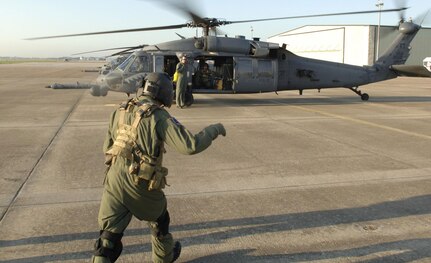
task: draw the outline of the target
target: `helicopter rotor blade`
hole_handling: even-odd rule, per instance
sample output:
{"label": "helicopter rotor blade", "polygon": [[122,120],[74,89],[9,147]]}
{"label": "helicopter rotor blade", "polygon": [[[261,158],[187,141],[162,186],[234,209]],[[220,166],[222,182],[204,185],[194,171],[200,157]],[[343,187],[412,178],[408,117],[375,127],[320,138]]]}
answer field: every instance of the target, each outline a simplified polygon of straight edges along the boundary
{"label": "helicopter rotor blade", "polygon": [[200,15],[189,6],[186,1],[162,1],[163,4],[176,11],[178,11],[182,12],[187,16],[191,18],[195,25],[196,24],[206,24],[207,20]]}
{"label": "helicopter rotor blade", "polygon": [[171,1],[163,2],[169,6],[185,13],[193,19],[193,21],[188,23],[182,24],[164,26],[150,27],[130,29],[106,31],[72,34],[51,36],[28,38],[24,40],[35,40],[70,37],[94,35],[106,34],[121,33],[132,32],[149,31],[173,29],[177,29],[185,27],[202,27],[207,32],[203,34],[208,35],[208,29],[215,28],[221,25],[240,23],[254,22],[278,20],[289,19],[308,18],[315,17],[332,16],[343,15],[364,14],[382,12],[392,12],[406,10],[408,7],[404,7],[392,9],[362,11],[338,13],[332,13],[308,15],[269,18],[245,20],[231,21],[220,20],[215,18],[203,18],[189,8],[183,0],[183,5]]}
{"label": "helicopter rotor blade", "polygon": [[427,10],[421,21],[419,25],[422,26],[424,22],[426,22],[431,21],[430,16],[431,18],[430,13],[431,15],[431,8]]}
{"label": "helicopter rotor blade", "polygon": [[148,45],[138,45],[140,46],[130,47],[121,47],[115,48],[103,49],[91,51],[88,51],[79,53],[71,54],[72,55],[79,55],[91,53],[106,51],[122,49],[136,49],[141,48],[146,46]]}
{"label": "helicopter rotor blade", "polygon": [[132,47],[116,53],[112,54],[111,56],[119,55],[125,53],[127,53],[133,50],[139,49],[148,45],[139,45],[141,46]]}
{"label": "helicopter rotor blade", "polygon": [[[407,0],[393,0],[394,3],[397,8],[401,8],[402,7],[407,6]],[[399,21],[405,21],[405,8],[404,10],[400,10],[398,13],[399,17]]]}
{"label": "helicopter rotor blade", "polygon": [[273,18],[259,19],[246,20],[232,21],[226,21],[226,24],[242,23],[253,22],[267,21],[276,20],[290,19],[307,18],[316,17],[331,16],[344,15],[363,14],[383,12],[392,12],[401,11],[409,8],[407,7],[401,7],[403,8],[387,9],[377,10],[357,11],[352,12],[334,13],[319,14],[311,15],[292,16],[284,17]]}
{"label": "helicopter rotor blade", "polygon": [[431,22],[431,8],[428,8],[428,9],[422,12],[414,18],[409,17],[411,18],[408,19],[415,23],[421,27],[425,23]]}
{"label": "helicopter rotor blade", "polygon": [[122,33],[131,32],[150,31],[159,30],[176,29],[186,27],[189,25],[187,24],[180,24],[176,25],[172,25],[164,26],[152,27],[140,28],[130,29],[118,30],[108,31],[94,32],[86,33],[72,34],[64,35],[48,36],[42,37],[28,38],[24,40],[39,40],[44,39],[59,38],[70,37],[81,36],[96,35],[103,34]]}
{"label": "helicopter rotor blade", "polygon": [[198,25],[206,25],[208,21],[207,19],[198,14],[198,12],[192,9],[187,3],[187,1],[175,0],[141,0],[144,1],[148,1],[157,2],[157,4],[166,6],[176,12],[180,11],[184,15],[190,18],[194,22],[191,24]]}
{"label": "helicopter rotor blade", "polygon": [[108,56],[114,57],[112,56],[114,56],[126,54],[132,53],[131,50],[122,50],[122,51],[114,53]]}

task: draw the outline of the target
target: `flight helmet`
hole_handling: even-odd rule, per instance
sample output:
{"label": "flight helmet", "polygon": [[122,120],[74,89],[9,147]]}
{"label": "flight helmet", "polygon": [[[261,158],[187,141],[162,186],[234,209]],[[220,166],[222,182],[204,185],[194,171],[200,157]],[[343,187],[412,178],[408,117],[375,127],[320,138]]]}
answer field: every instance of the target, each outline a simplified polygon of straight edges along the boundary
{"label": "flight helmet", "polygon": [[164,73],[149,73],[144,79],[144,83],[145,83],[143,91],[143,96],[148,96],[158,101],[164,105],[164,106],[169,107],[172,105],[173,95],[173,86],[171,81],[168,75]]}

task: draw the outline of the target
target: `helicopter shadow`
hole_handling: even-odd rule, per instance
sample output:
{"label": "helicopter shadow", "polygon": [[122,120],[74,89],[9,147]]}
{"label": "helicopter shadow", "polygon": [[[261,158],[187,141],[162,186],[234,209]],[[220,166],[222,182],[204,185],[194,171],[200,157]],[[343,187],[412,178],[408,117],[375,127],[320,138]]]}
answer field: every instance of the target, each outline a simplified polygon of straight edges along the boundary
{"label": "helicopter shadow", "polygon": [[[231,239],[249,237],[254,235],[284,232],[288,231],[349,224],[355,224],[360,232],[362,225],[371,221],[431,214],[431,195],[422,195],[400,200],[383,202],[367,206],[329,210],[282,214],[268,215],[245,218],[218,220],[179,225],[172,225],[171,229],[174,234],[187,231],[201,232],[202,233],[182,240],[184,247],[206,244],[213,246]],[[417,238],[376,244],[356,248],[340,249],[329,251],[314,251],[299,253],[290,253],[271,255],[252,255],[253,249],[240,249],[207,256],[192,260],[191,262],[248,262],[253,261],[294,262],[323,259],[335,259],[341,257],[350,257],[365,256],[381,252],[396,250],[401,253],[384,257],[379,257],[378,261],[369,260],[364,262],[406,262],[431,256],[429,246],[431,239],[423,239]],[[62,242],[83,241],[91,248],[94,240],[98,238],[98,233],[96,232],[72,233],[49,236],[32,237],[15,240],[0,240],[0,247],[15,247],[18,251],[20,246],[35,245],[48,245],[53,249],[58,245],[60,252],[63,246]],[[71,259],[79,260],[90,258],[92,253],[91,249],[83,251],[45,255],[8,260],[7,262],[41,262]],[[152,251],[149,241],[142,244],[125,245],[122,255],[138,254]],[[149,230],[145,228],[133,228],[125,231],[125,237],[139,236],[149,237]],[[224,230],[229,227],[229,231]]]}
{"label": "helicopter shadow", "polygon": [[377,97],[373,97],[368,101],[362,101],[356,97],[346,96],[340,97],[327,97],[297,98],[293,97],[273,98],[219,98],[215,99],[201,98],[196,99],[192,107],[202,107],[208,105],[216,107],[226,106],[233,107],[262,106],[280,106],[281,104],[290,105],[354,105],[372,103],[390,104],[391,103],[426,103],[431,102],[431,97],[423,96],[405,96],[401,97],[397,96]]}

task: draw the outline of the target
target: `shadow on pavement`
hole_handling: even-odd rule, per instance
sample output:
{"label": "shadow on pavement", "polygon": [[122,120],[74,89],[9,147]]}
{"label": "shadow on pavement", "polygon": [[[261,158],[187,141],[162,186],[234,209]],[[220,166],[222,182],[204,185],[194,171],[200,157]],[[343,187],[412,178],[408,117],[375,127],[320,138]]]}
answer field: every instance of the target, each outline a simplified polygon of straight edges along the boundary
{"label": "shadow on pavement", "polygon": [[[431,195],[423,195],[400,200],[384,202],[368,206],[342,209],[264,216],[236,219],[231,219],[203,222],[194,224],[176,225],[170,227],[173,233],[184,231],[198,230],[205,231],[211,230],[211,233],[198,235],[184,241],[185,247],[193,245],[206,244],[217,244],[232,238],[249,236],[258,234],[275,233],[285,231],[364,222],[386,219],[405,217],[415,215],[431,214]],[[379,258],[378,262],[406,262],[431,256],[431,239],[410,239],[349,249],[323,252],[308,252],[297,254],[291,254],[260,256],[247,255],[254,250],[247,249],[233,251],[207,256],[191,262],[200,262],[204,261],[219,262],[277,261],[284,262],[288,260],[292,262],[308,260],[327,259],[342,257],[362,256],[383,251],[399,250],[401,254]],[[97,238],[98,234],[97,230],[93,232],[79,233],[48,236],[32,237],[15,240],[0,240],[0,247],[8,247],[51,243],[55,247],[54,243],[84,240],[91,242]],[[84,251],[32,257],[10,260],[6,262],[41,262],[71,259],[87,259],[91,257],[91,246],[88,251]],[[142,245],[125,245],[123,254],[133,254],[151,251],[150,243],[146,243]],[[145,236],[150,234],[147,229],[127,229],[124,236]],[[62,244],[57,251],[64,250],[64,244]],[[215,232],[219,228],[225,228]],[[365,262],[377,262],[372,260]],[[229,231],[224,230],[229,227]]]}
{"label": "shadow on pavement", "polygon": [[230,251],[206,256],[189,261],[189,263],[200,262],[210,262],[215,263],[220,262],[305,262],[319,260],[333,260],[338,263],[341,259],[356,257],[365,257],[377,253],[390,252],[394,252],[389,255],[381,256],[383,255],[376,256],[372,259],[364,259],[359,261],[362,263],[395,263],[410,262],[426,258],[431,258],[431,250],[429,247],[431,239],[411,239],[392,242],[375,244],[367,246],[360,247],[342,250],[322,251],[291,254],[281,254],[258,256],[250,255],[255,251],[252,249],[247,249]]}

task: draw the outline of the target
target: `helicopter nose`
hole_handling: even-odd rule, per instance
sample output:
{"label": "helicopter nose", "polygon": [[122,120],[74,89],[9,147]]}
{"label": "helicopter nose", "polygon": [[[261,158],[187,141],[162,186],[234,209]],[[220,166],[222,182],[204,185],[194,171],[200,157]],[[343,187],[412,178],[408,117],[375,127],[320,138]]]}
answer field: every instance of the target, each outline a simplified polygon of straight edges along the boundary
{"label": "helicopter nose", "polygon": [[105,79],[106,76],[104,75],[100,75],[96,80],[96,84],[100,86],[105,85],[106,82]]}
{"label": "helicopter nose", "polygon": [[112,72],[103,77],[102,79],[107,86],[111,88],[113,88],[121,82],[121,75],[117,74],[115,73],[117,72]]}

